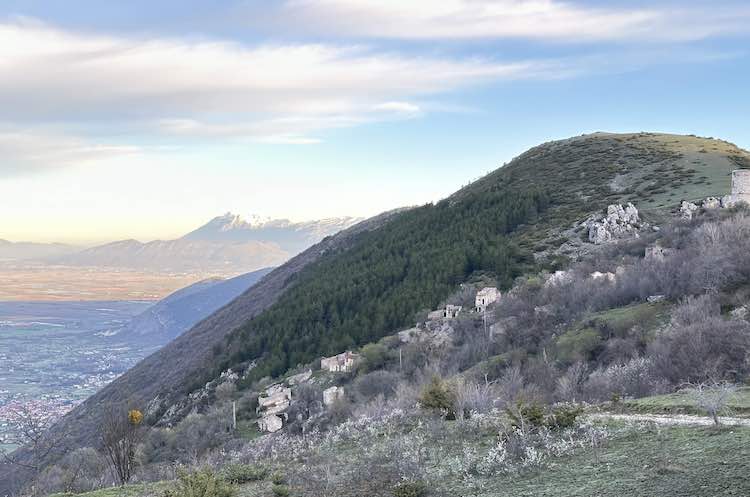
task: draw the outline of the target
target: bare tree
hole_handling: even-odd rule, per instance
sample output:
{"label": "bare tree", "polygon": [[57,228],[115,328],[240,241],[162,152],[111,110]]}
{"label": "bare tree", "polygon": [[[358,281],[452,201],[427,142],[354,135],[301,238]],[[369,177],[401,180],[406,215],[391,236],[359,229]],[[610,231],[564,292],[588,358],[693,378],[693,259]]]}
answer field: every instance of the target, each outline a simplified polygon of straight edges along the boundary
{"label": "bare tree", "polygon": [[54,421],[52,417],[44,414],[27,406],[23,405],[13,410],[9,420],[13,430],[7,438],[10,444],[19,446],[20,450],[10,454],[0,451],[0,455],[5,462],[12,465],[22,467],[37,473],[51,457],[62,455],[64,447],[64,442],[68,435],[67,431],[59,429],[52,429]]}
{"label": "bare tree", "polygon": [[734,395],[737,389],[736,385],[726,382],[713,382],[711,383],[700,383],[689,387],[688,392],[697,407],[711,416],[716,426],[720,425],[719,415],[726,409],[729,402]]}
{"label": "bare tree", "polygon": [[109,465],[115,479],[122,485],[126,484],[132,477],[136,463],[136,448],[143,439],[146,431],[142,425],[143,415],[139,410],[129,410],[117,408],[110,408],[105,414],[100,429],[101,443]]}

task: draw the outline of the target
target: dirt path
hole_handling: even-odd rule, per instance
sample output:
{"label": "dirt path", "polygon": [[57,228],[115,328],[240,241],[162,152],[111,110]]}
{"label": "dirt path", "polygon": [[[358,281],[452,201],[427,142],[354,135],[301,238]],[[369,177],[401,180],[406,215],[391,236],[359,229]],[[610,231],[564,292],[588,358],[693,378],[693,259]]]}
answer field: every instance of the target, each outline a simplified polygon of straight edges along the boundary
{"label": "dirt path", "polygon": [[[658,424],[671,425],[684,425],[707,426],[713,425],[712,419],[708,417],[689,415],[667,415],[645,414],[624,414],[602,413],[593,413],[586,416],[588,419],[597,420],[605,420],[609,419],[614,420],[642,422],[653,422]],[[746,418],[728,417],[720,417],[721,424],[727,426],[750,426],[750,419]]]}

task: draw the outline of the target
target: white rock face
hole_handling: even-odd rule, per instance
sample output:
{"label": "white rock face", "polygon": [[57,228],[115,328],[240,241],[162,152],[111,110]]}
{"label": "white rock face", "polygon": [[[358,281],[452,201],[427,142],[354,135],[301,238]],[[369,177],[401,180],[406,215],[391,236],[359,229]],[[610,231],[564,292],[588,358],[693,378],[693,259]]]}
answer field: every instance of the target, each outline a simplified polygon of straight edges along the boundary
{"label": "white rock face", "polygon": [[637,235],[640,230],[645,226],[641,221],[637,208],[631,202],[625,206],[618,204],[613,204],[608,206],[606,216],[602,218],[594,216],[586,221],[584,225],[588,226],[589,241],[595,244],[602,244],[614,240],[628,236]]}

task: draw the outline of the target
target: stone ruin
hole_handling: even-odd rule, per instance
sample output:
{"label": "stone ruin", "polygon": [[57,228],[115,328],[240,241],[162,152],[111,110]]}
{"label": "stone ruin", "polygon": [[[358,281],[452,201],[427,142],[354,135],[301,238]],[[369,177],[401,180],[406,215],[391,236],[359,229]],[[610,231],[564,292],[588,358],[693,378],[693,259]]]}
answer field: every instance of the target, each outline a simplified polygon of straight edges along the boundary
{"label": "stone ruin", "polygon": [[292,395],[291,389],[280,383],[269,386],[258,399],[258,407],[256,412],[261,417],[258,421],[258,427],[261,431],[272,432],[280,430],[283,426],[283,422],[286,416],[285,412],[290,406]]}
{"label": "stone ruin", "polygon": [[321,369],[331,372],[351,372],[354,368],[356,364],[360,359],[359,355],[350,351],[330,357],[321,359]]}
{"label": "stone ruin", "polygon": [[661,261],[675,253],[675,249],[662,247],[659,243],[652,246],[646,247],[644,257],[648,260],[656,260]]}
{"label": "stone ruin", "polygon": [[345,392],[343,387],[333,386],[328,388],[323,391],[323,406],[329,406],[340,400],[344,398]]}
{"label": "stone ruin", "polygon": [[678,212],[681,218],[689,220],[701,210],[709,210],[723,208],[730,208],[742,203],[750,204],[750,169],[740,169],[732,171],[731,186],[731,193],[720,198],[712,197],[708,197],[698,202],[682,201]]}
{"label": "stone ruin", "polygon": [[475,310],[480,313],[485,312],[488,307],[489,306],[501,298],[501,292],[497,288],[493,287],[486,287],[477,292],[475,299]]}

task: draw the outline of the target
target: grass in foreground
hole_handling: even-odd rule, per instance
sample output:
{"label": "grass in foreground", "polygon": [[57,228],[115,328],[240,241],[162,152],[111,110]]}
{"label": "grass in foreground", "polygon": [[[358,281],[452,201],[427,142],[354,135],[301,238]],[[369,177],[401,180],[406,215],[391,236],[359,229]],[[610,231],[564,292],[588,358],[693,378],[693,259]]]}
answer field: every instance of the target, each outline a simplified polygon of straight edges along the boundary
{"label": "grass in foreground", "polygon": [[[435,471],[459,454],[451,448],[440,459],[429,458],[424,463],[432,468],[430,480],[431,496],[542,497],[614,497],[627,496],[650,497],[747,497],[750,493],[750,428],[677,426],[661,427],[645,424],[625,429],[622,422],[611,422],[612,437],[593,448],[590,444],[565,456],[549,459],[542,468],[492,476],[477,477],[471,480],[471,485],[446,471]],[[109,489],[88,493],[84,497],[161,497],[169,482]],[[240,486],[237,497],[265,497],[273,495],[271,481],[267,479]],[[335,464],[345,464],[367,448],[353,446],[349,442],[331,447],[340,457]],[[480,450],[491,446],[496,435],[482,433],[473,438],[473,446]],[[448,423],[441,447],[461,447],[454,438],[453,423]],[[400,436],[393,431],[388,436]],[[375,475],[379,468],[371,468]],[[429,453],[435,448],[426,447]],[[291,465],[300,463],[288,461]]]}
{"label": "grass in foreground", "polygon": [[583,450],[574,455],[556,460],[543,470],[528,475],[493,480],[477,495],[503,497],[517,496],[552,497],[615,497],[628,496],[651,497],[693,497],[750,496],[750,428],[732,428],[663,427],[645,432],[635,432],[622,438],[611,440],[603,448]]}

